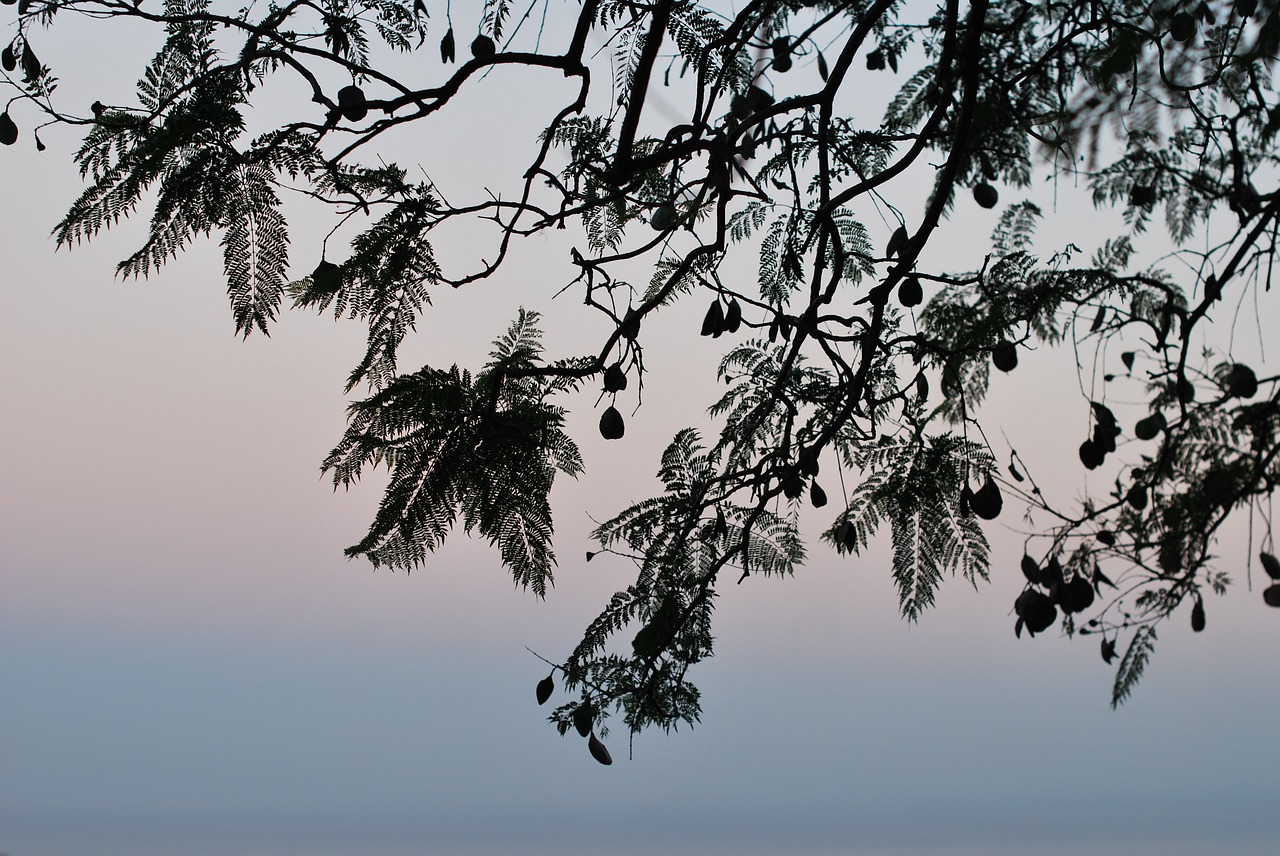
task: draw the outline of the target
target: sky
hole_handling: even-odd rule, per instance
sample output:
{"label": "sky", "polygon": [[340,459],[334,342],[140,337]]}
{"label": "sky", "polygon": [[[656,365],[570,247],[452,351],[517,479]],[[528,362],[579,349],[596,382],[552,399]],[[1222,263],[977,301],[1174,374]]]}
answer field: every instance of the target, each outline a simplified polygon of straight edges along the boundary
{"label": "sky", "polygon": [[[148,281],[113,281],[113,265],[142,237],[132,223],[88,247],[56,251],[48,233],[78,191],[70,133],[49,132],[42,155],[28,141],[1,153],[0,260],[0,841],[6,856],[233,854],[240,856],[375,856],[479,854],[866,854],[1275,854],[1280,840],[1273,793],[1280,764],[1278,619],[1244,583],[1244,531],[1219,547],[1237,585],[1209,603],[1204,634],[1172,621],[1135,696],[1117,712],[1108,708],[1112,672],[1089,639],[1013,638],[1012,601],[1021,588],[1019,523],[1007,512],[993,532],[993,580],[977,589],[949,580],[936,607],[914,626],[898,619],[884,542],[854,560],[815,546],[798,577],[725,587],[716,613],[717,656],[697,669],[705,714],[696,729],[606,737],[616,763],[600,767],[577,736],[559,737],[533,698],[546,658],[562,657],[610,594],[630,582],[625,564],[583,560],[592,523],[650,487],[661,446],[674,429],[698,421],[702,390],[686,378],[688,365],[712,365],[721,345],[692,336],[699,312],[651,327],[649,396],[616,445],[596,438],[590,400],[569,424],[583,445],[587,475],[556,487],[558,579],[545,602],[513,587],[489,547],[457,535],[418,572],[389,574],[341,555],[363,532],[378,499],[378,475],[349,492],[334,492],[318,464],[344,428],[343,379],[362,351],[356,328],[289,312],[269,337],[234,337],[215,244],[207,241]],[[438,294],[405,360],[476,365],[508,320],[493,305],[558,309],[549,338],[567,333],[583,316],[537,277],[540,246],[514,268],[525,273],[465,294]],[[1078,491],[1084,473],[1060,466],[1087,427],[1082,413],[1055,408],[1077,389],[1070,353],[1038,352],[993,392],[990,410],[1031,465]],[[459,115],[453,136],[431,142],[451,181],[463,182],[492,167],[475,142],[528,138],[517,104]],[[91,101],[71,71],[95,66],[75,40],[41,53],[63,72],[68,97]],[[324,225],[302,221],[293,227],[296,276],[313,268]],[[976,215],[950,232],[957,252],[992,225]],[[1088,210],[1060,202],[1061,222],[1082,227]]]}

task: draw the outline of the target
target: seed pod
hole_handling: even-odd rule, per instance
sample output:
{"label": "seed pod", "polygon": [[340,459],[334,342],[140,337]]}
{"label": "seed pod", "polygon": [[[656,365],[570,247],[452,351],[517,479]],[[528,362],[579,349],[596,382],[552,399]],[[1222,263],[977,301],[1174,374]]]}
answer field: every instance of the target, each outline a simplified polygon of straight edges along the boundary
{"label": "seed pod", "polygon": [[1280,561],[1273,554],[1263,551],[1260,555],[1260,561],[1264,570],[1271,579],[1280,580]]}
{"label": "seed pod", "polygon": [[865,58],[866,68],[871,71],[876,71],[883,70],[886,66],[885,56],[881,49],[877,48],[868,53]]}
{"label": "seed pod", "polygon": [[1116,644],[1115,640],[1108,640],[1104,638],[1101,643],[1101,655],[1105,663],[1110,664],[1117,655],[1116,650]]}
{"label": "seed pod", "polygon": [[1098,309],[1096,314],[1091,324],[1090,331],[1092,333],[1097,332],[1102,326],[1105,320],[1106,312],[1106,305],[1101,305]]}
{"label": "seed pod", "polygon": [[1114,546],[1116,539],[1114,533],[1109,530],[1104,529],[1096,533],[1095,538],[1101,543],[1106,546]]}
{"label": "seed pod", "polygon": [[856,529],[850,520],[846,520],[835,530],[834,537],[838,551],[850,553],[855,553],[858,545]]}
{"label": "seed pod", "polygon": [[718,297],[711,304],[704,318],[701,330],[701,335],[717,338],[725,331],[725,317]]}
{"label": "seed pod", "polygon": [[1139,440],[1150,440],[1154,438],[1163,430],[1168,426],[1162,413],[1156,412],[1138,421],[1135,425],[1134,431]]}
{"label": "seed pod", "polygon": [[1105,454],[1091,438],[1083,442],[1079,448],[1079,457],[1082,463],[1087,469],[1091,470],[1095,469],[1103,463]]}
{"label": "seed pod", "polygon": [[1142,511],[1147,507],[1148,502],[1148,498],[1146,490],[1143,486],[1136,484],[1129,489],[1124,500],[1135,510]]}
{"label": "seed pod", "polygon": [[24,41],[23,49],[21,59],[24,76],[28,82],[34,82],[39,79],[42,71],[42,65],[31,48],[29,42]]}
{"label": "seed pod", "polygon": [[470,45],[470,50],[473,56],[478,59],[486,59],[492,57],[496,52],[496,48],[492,39],[484,34],[479,34]]}
{"label": "seed pod", "polygon": [[974,494],[971,500],[971,507],[976,515],[985,520],[992,520],[999,516],[1003,506],[1002,495],[994,481],[988,476],[982,487]]}
{"label": "seed pod", "polygon": [[12,145],[17,141],[19,130],[7,111],[0,114],[0,144],[8,145]]}
{"label": "seed pod", "polygon": [[606,391],[612,393],[625,390],[628,384],[628,379],[626,374],[622,367],[620,362],[616,362],[607,368],[603,377],[603,384]]}
{"label": "seed pod", "polygon": [[1280,582],[1270,586],[1264,590],[1263,595],[1264,602],[1268,605],[1274,607],[1280,607]]}
{"label": "seed pod", "polygon": [[733,297],[728,305],[725,315],[724,325],[725,331],[729,333],[736,333],[740,327],[742,319],[742,310],[739,301]]}
{"label": "seed pod", "polygon": [[1194,632],[1203,632],[1206,622],[1203,601],[1197,598],[1193,606],[1191,614],[1191,627]]}
{"label": "seed pod", "polygon": [[792,61],[790,40],[785,35],[777,38],[773,41],[771,46],[773,55],[773,61],[772,65],[774,70],[783,73],[791,69],[792,65]]}
{"label": "seed pod", "polygon": [[1060,587],[1060,594],[1059,598],[1064,615],[1081,612],[1091,606],[1095,596],[1093,586],[1081,574],[1077,573],[1070,582]]}
{"label": "seed pod", "polygon": [[441,41],[440,46],[441,61],[444,63],[451,63],[456,61],[456,49],[453,28],[450,27]]}
{"label": "seed pod", "polygon": [[536,691],[536,698],[539,705],[545,704],[552,694],[554,690],[554,680],[552,675],[548,675],[537,684]]}
{"label": "seed pod", "polygon": [[828,498],[823,489],[815,482],[811,483],[810,494],[811,505],[816,508],[821,508],[827,504]]}
{"label": "seed pod", "polygon": [[1196,396],[1195,386],[1191,382],[1184,378],[1180,378],[1176,381],[1175,388],[1176,396],[1181,403],[1187,404],[1193,402]]}
{"label": "seed pod", "polygon": [[357,85],[349,85],[338,91],[337,100],[340,113],[346,120],[353,123],[362,121],[367,115],[367,100],[362,90]]}
{"label": "seed pod", "polygon": [[1016,346],[1010,342],[1002,341],[991,351],[992,364],[999,370],[1006,373],[1011,372],[1018,365],[1018,358]]}
{"label": "seed pod", "polygon": [[341,268],[336,264],[322,259],[311,275],[313,292],[325,295],[333,294],[340,290],[343,283]]}
{"label": "seed pod", "polygon": [[1152,205],[1156,200],[1156,195],[1155,188],[1149,185],[1134,184],[1131,189],[1129,200],[1131,205],[1135,207],[1146,208]]}
{"label": "seed pod", "polygon": [[980,206],[986,209],[990,209],[995,207],[999,199],[998,191],[991,185],[984,181],[973,186],[973,198]]}
{"label": "seed pod", "polygon": [[891,258],[899,254],[905,247],[909,240],[909,236],[904,226],[899,226],[892,235],[886,246],[886,256]]}
{"label": "seed pod", "polygon": [[1037,585],[1041,583],[1042,577],[1042,572],[1037,562],[1028,554],[1025,554],[1021,561],[1021,569],[1026,579],[1031,583]]}
{"label": "seed pod", "polygon": [[1227,376],[1226,385],[1228,394],[1241,398],[1252,398],[1258,392],[1258,383],[1256,375],[1250,367],[1241,363],[1237,363],[1232,366]]}
{"label": "seed pod", "polygon": [[592,731],[588,742],[589,750],[593,758],[603,765],[612,765],[612,759],[610,754],[602,742],[601,742]]}
{"label": "seed pod", "polygon": [[903,279],[899,287],[898,294],[898,299],[900,304],[905,307],[913,307],[921,303],[923,298],[923,291],[922,286],[918,278],[914,276],[910,276]]}
{"label": "seed pod", "polygon": [[673,228],[678,224],[679,218],[678,212],[674,204],[669,202],[661,205],[655,210],[650,219],[650,224],[654,230],[661,232],[667,231]]}
{"label": "seed pod", "polygon": [[593,718],[593,712],[590,702],[585,700],[575,708],[572,714],[572,720],[575,728],[581,736],[585,737],[592,733]]}
{"label": "seed pod", "polygon": [[632,307],[629,308],[622,321],[620,328],[620,332],[622,336],[630,340],[634,340],[638,337],[641,326],[641,315],[638,309]]}
{"label": "seed pod", "polygon": [[609,440],[621,439],[624,435],[625,427],[623,418],[614,406],[609,406],[602,415],[599,424],[599,429],[603,438]]}
{"label": "seed pod", "polygon": [[13,50],[12,44],[4,47],[0,52],[0,64],[6,72],[13,72],[16,68],[17,62],[17,58]]}
{"label": "seed pod", "polygon": [[1197,30],[1197,25],[1194,17],[1189,12],[1181,11],[1174,15],[1170,22],[1169,36],[1177,42],[1186,42],[1194,38]]}
{"label": "seed pod", "polygon": [[1051,626],[1057,616],[1057,610],[1049,597],[1042,592],[1034,589],[1027,589],[1015,600],[1015,612],[1033,635],[1046,629]]}

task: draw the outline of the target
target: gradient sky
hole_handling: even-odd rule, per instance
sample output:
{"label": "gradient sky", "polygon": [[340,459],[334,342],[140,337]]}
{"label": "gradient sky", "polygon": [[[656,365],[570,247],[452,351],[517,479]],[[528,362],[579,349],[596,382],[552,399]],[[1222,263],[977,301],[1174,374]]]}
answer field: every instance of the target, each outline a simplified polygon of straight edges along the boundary
{"label": "gradient sky", "polygon": [[[377,501],[380,478],[336,495],[317,467],[344,427],[342,380],[361,353],[359,330],[301,314],[286,315],[270,338],[234,339],[215,245],[207,242],[148,282],[113,282],[113,263],[141,239],[139,223],[74,252],[55,252],[47,233],[78,191],[71,134],[53,131],[38,155],[26,137],[3,157],[0,213],[0,695],[0,852],[13,856],[528,854],[1106,854],[1276,853],[1280,848],[1277,812],[1280,617],[1244,586],[1244,529],[1219,550],[1238,585],[1209,603],[1205,633],[1171,622],[1135,698],[1115,713],[1108,708],[1111,673],[1090,639],[1013,639],[1011,605],[1022,584],[1016,515],[1007,512],[994,532],[994,580],[977,591],[954,581],[917,626],[898,620],[884,543],[855,561],[813,545],[809,564],[795,580],[757,580],[724,589],[717,616],[718,654],[696,672],[706,713],[696,730],[639,735],[610,734],[613,767],[597,766],[578,737],[559,738],[533,699],[545,667],[524,648],[560,658],[611,592],[630,581],[625,564],[582,560],[592,522],[649,488],[660,448],[673,430],[699,420],[700,389],[681,382],[689,365],[712,364],[722,346],[693,336],[698,311],[651,328],[649,396],[619,444],[597,439],[588,396],[572,424],[587,458],[587,476],[556,488],[560,575],[545,603],[513,588],[489,548],[457,536],[419,572],[393,574],[342,558],[341,548],[359,539]],[[1069,352],[1031,354],[993,395],[990,411],[1031,464],[1069,496],[1084,484],[1073,451],[1087,426],[1082,408],[1057,409],[1078,387]],[[538,279],[507,279],[470,294],[439,294],[404,362],[476,365],[519,303],[565,313],[548,327],[562,337],[586,316]],[[475,139],[528,138],[514,105],[488,103],[432,148],[460,184],[489,169]],[[71,69],[94,68],[93,48],[74,40],[41,53],[63,76],[69,99],[93,100]],[[294,223],[295,275],[314,267],[324,223]],[[974,233],[954,224],[944,249],[971,250]],[[1059,223],[1081,229],[1090,215],[1063,200]],[[537,245],[519,269],[537,274],[539,255],[564,249]],[[984,213],[965,217],[980,237],[995,220]]]}

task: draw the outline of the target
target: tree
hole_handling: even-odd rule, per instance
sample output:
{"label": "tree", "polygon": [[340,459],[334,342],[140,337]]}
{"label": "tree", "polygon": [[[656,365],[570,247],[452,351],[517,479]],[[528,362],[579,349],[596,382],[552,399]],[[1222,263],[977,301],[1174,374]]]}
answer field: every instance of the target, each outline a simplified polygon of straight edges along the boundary
{"label": "tree", "polygon": [[[342,486],[381,466],[391,479],[367,535],[347,552],[383,567],[414,569],[458,525],[491,541],[516,582],[542,597],[553,574],[551,488],[557,474],[580,475],[583,461],[565,426],[566,405],[597,406],[604,438],[625,441],[624,407],[646,376],[645,349],[673,303],[709,301],[700,333],[728,343],[716,376],[728,385],[701,428],[679,430],[660,460],[661,495],[636,502],[596,528],[597,551],[633,562],[637,572],[536,688],[539,703],[567,690],[551,721],[589,737],[593,756],[610,761],[595,733],[614,714],[631,730],[697,721],[700,701],[688,669],[712,653],[711,622],[717,586],[754,575],[787,575],[806,558],[800,507],[826,508],[821,547],[855,555],[887,528],[903,616],[917,620],[946,574],[985,579],[990,556],[983,528],[1010,500],[1027,511],[1026,587],[1014,606],[1016,634],[1060,630],[1099,640],[1104,660],[1120,659],[1111,702],[1122,703],[1142,675],[1162,622],[1179,613],[1203,629],[1206,594],[1225,591],[1229,577],[1212,563],[1214,538],[1233,515],[1261,524],[1260,565],[1279,581],[1268,509],[1280,472],[1280,376],[1259,376],[1224,329],[1269,294],[1280,218],[1274,139],[1280,120],[1272,69],[1280,44],[1280,2],[1092,2],[755,0],[742,3],[583,0],[573,8],[492,0],[459,14],[433,0],[305,0],[225,11],[209,0],[19,0],[17,32],[2,53],[9,98],[0,126],[6,145],[65,126],[86,132],[76,158],[87,186],[54,231],[60,245],[84,241],[148,206],[149,236],[117,269],[122,277],[151,275],[201,234],[220,236],[236,332],[267,332],[282,306],[332,313],[368,326],[367,352],[349,375],[350,426],[322,466]],[[396,356],[436,289],[465,287],[501,275],[519,241],[566,228],[577,242],[535,286],[577,294],[601,319],[586,350],[561,355],[543,343],[538,314],[518,308],[483,368],[402,367]],[[449,200],[415,169],[379,158],[391,133],[430,134],[447,106],[466,99],[486,73],[514,70],[571,83],[569,98],[545,97],[545,129],[529,162],[504,164],[518,191]],[[1064,502],[1010,449],[993,446],[978,420],[978,404],[1028,347],[1066,343],[1076,349],[1090,430],[1077,451],[1081,466],[1115,476]],[[70,14],[153,29],[161,43],[131,96],[114,93],[85,112],[59,101],[55,73],[36,56],[47,28]],[[1036,255],[1041,209],[1031,200],[1006,201],[989,244],[945,265],[927,253],[957,214],[993,207],[1040,176],[1087,186],[1097,207],[1118,212],[1124,229],[1087,256],[1066,235]],[[300,196],[331,212],[350,247],[302,247],[310,274],[292,280],[285,198]],[[497,227],[492,247],[463,266],[440,263],[432,239],[462,221]],[[284,81],[311,93],[294,118],[255,129],[249,111],[266,88]],[[895,90],[881,116],[865,116],[863,95],[889,78]],[[758,256],[758,281],[746,285],[721,274],[745,254]],[[1167,233],[1147,260],[1138,247],[1162,211]],[[419,53],[411,75],[392,71],[394,52]],[[834,504],[820,481],[851,486]],[[1280,606],[1278,582],[1263,591],[1266,604]]]}

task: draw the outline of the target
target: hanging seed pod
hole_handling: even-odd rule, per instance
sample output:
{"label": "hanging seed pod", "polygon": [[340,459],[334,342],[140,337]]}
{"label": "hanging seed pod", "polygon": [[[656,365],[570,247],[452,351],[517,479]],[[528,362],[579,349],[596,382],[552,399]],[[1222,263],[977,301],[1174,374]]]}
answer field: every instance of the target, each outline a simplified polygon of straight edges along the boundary
{"label": "hanging seed pod", "polygon": [[1156,192],[1154,187],[1149,185],[1135,184],[1131,189],[1129,199],[1131,206],[1142,208],[1147,208],[1154,204],[1156,200]]}
{"label": "hanging seed pod", "polygon": [[16,142],[19,134],[17,126],[7,112],[0,113],[0,143],[7,146],[12,145]]}
{"label": "hanging seed pod", "polygon": [[977,516],[985,520],[993,520],[1001,513],[1003,505],[1002,495],[998,487],[992,479],[988,476],[982,487],[973,495],[969,505]]}
{"label": "hanging seed pod", "polygon": [[322,259],[311,275],[313,292],[322,295],[329,295],[337,292],[341,289],[343,282],[341,268],[336,264]]}
{"label": "hanging seed pod", "polygon": [[1116,644],[1115,640],[1109,640],[1104,638],[1101,643],[1101,655],[1105,663],[1110,664],[1117,655],[1116,650]]}
{"label": "hanging seed pod", "polygon": [[639,310],[634,307],[629,308],[622,321],[620,328],[620,332],[622,336],[630,340],[634,340],[638,338],[641,326],[641,314]]}
{"label": "hanging seed pod", "polygon": [[899,302],[902,306],[910,308],[920,304],[923,298],[923,292],[922,285],[917,277],[910,276],[903,279],[898,290],[898,298]]}
{"label": "hanging seed pod", "polygon": [[1134,431],[1136,438],[1143,440],[1150,440],[1154,438],[1168,426],[1162,413],[1156,412],[1140,420],[1135,424]]}
{"label": "hanging seed pod", "polygon": [[1280,582],[1270,586],[1264,590],[1263,595],[1264,602],[1271,607],[1276,607],[1280,608]]}
{"label": "hanging seed pod", "polygon": [[21,62],[25,79],[30,83],[34,83],[41,76],[42,68],[42,64],[36,56],[31,48],[29,42],[24,41]]}
{"label": "hanging seed pod", "polygon": [[775,39],[772,43],[771,47],[773,55],[772,67],[776,72],[784,73],[790,70],[793,66],[790,41],[787,37],[783,36]]}
{"label": "hanging seed pod", "polygon": [[742,320],[742,309],[738,299],[732,298],[729,303],[725,315],[724,326],[725,332],[731,333],[735,333],[739,330]]}
{"label": "hanging seed pod", "polygon": [[886,257],[891,258],[899,254],[905,247],[909,240],[909,236],[905,227],[899,226],[893,233],[886,246]]}
{"label": "hanging seed pod", "polygon": [[1027,580],[1034,585],[1040,585],[1042,578],[1042,572],[1037,562],[1028,554],[1025,554],[1021,561],[1021,570]]}
{"label": "hanging seed pod", "polygon": [[1146,490],[1143,486],[1136,484],[1129,489],[1124,500],[1135,510],[1142,511],[1147,507],[1148,502],[1148,498]]}
{"label": "hanging seed pod", "polygon": [[667,202],[656,208],[650,218],[650,224],[655,231],[664,232],[677,227],[679,220],[679,214],[674,204]]}
{"label": "hanging seed pod", "polygon": [[1082,463],[1087,469],[1091,470],[1095,469],[1103,463],[1105,454],[1091,438],[1082,443],[1079,449],[1079,457]]}
{"label": "hanging seed pod", "polygon": [[1179,42],[1187,42],[1194,38],[1197,30],[1197,26],[1194,16],[1185,11],[1180,11],[1171,18],[1169,34],[1172,39]]}
{"label": "hanging seed pod", "polygon": [[1280,561],[1273,554],[1263,551],[1260,555],[1260,561],[1264,570],[1271,579],[1280,580]]}
{"label": "hanging seed pod", "polygon": [[1258,383],[1256,375],[1250,367],[1241,363],[1237,363],[1232,366],[1227,376],[1226,387],[1229,395],[1241,398],[1252,398],[1258,392]]}
{"label": "hanging seed pod", "polygon": [[1205,612],[1202,599],[1197,599],[1193,606],[1191,614],[1191,625],[1193,632],[1201,632],[1205,629],[1206,621]]}
{"label": "hanging seed pod", "polygon": [[592,733],[592,728],[594,716],[590,701],[585,700],[575,708],[572,714],[572,719],[574,727],[581,736],[585,737]]}
{"label": "hanging seed pod", "polygon": [[1064,614],[1069,614],[1081,612],[1091,606],[1096,596],[1092,584],[1078,572],[1070,582],[1061,586],[1059,600]]}
{"label": "hanging seed pod", "polygon": [[607,766],[612,764],[612,759],[610,754],[602,742],[601,742],[592,731],[588,742],[589,750],[593,758],[603,765]]}
{"label": "hanging seed pod", "polygon": [[848,553],[852,553],[856,552],[858,545],[857,532],[851,521],[845,520],[837,528],[833,536],[838,550]]}
{"label": "hanging seed pod", "polygon": [[12,44],[4,47],[0,52],[0,67],[3,67],[4,71],[11,72],[16,70],[17,62],[16,54],[14,53]]}
{"label": "hanging seed pod", "polygon": [[1057,616],[1057,610],[1050,598],[1042,592],[1034,589],[1027,589],[1015,600],[1015,612],[1032,635],[1043,631],[1052,625]]}
{"label": "hanging seed pod", "polygon": [[1016,346],[1008,341],[1002,341],[993,348],[991,355],[993,365],[1002,372],[1009,373],[1018,366],[1018,356]]}
{"label": "hanging seed pod", "polygon": [[973,198],[980,206],[986,209],[994,208],[998,204],[999,196],[998,192],[995,187],[984,181],[979,183],[973,187]]}
{"label": "hanging seed pod", "polygon": [[473,56],[478,59],[486,59],[495,55],[496,49],[494,42],[489,36],[480,33],[473,41],[470,45],[470,50]]}
{"label": "hanging seed pod", "polygon": [[452,27],[449,27],[440,44],[441,63],[451,63],[456,62],[456,50],[454,32]]}
{"label": "hanging seed pod", "polygon": [[555,687],[554,680],[552,675],[548,675],[537,684],[536,691],[536,698],[539,705],[545,704],[549,699],[553,692]]}
{"label": "hanging seed pod", "polygon": [[1113,532],[1104,529],[1096,533],[1095,538],[1102,544],[1109,547],[1114,545],[1116,542],[1116,538]]}
{"label": "hanging seed pod", "polygon": [[368,111],[366,98],[361,88],[353,84],[342,88],[337,94],[337,103],[341,114],[347,121],[355,123],[363,120],[367,115]]}
{"label": "hanging seed pod", "polygon": [[618,392],[626,389],[628,385],[628,378],[620,362],[616,362],[610,366],[606,370],[603,377],[603,384],[606,391],[612,393]]}
{"label": "hanging seed pod", "polygon": [[711,304],[704,318],[701,330],[701,335],[717,338],[725,331],[725,318],[721,304],[717,297]]}
{"label": "hanging seed pod", "polygon": [[609,440],[621,439],[625,432],[625,425],[622,417],[615,407],[609,406],[602,415],[599,424],[599,429],[603,438]]}
{"label": "hanging seed pod", "polygon": [[827,504],[828,498],[824,490],[815,482],[811,483],[810,494],[810,501],[814,508],[821,508]]}

